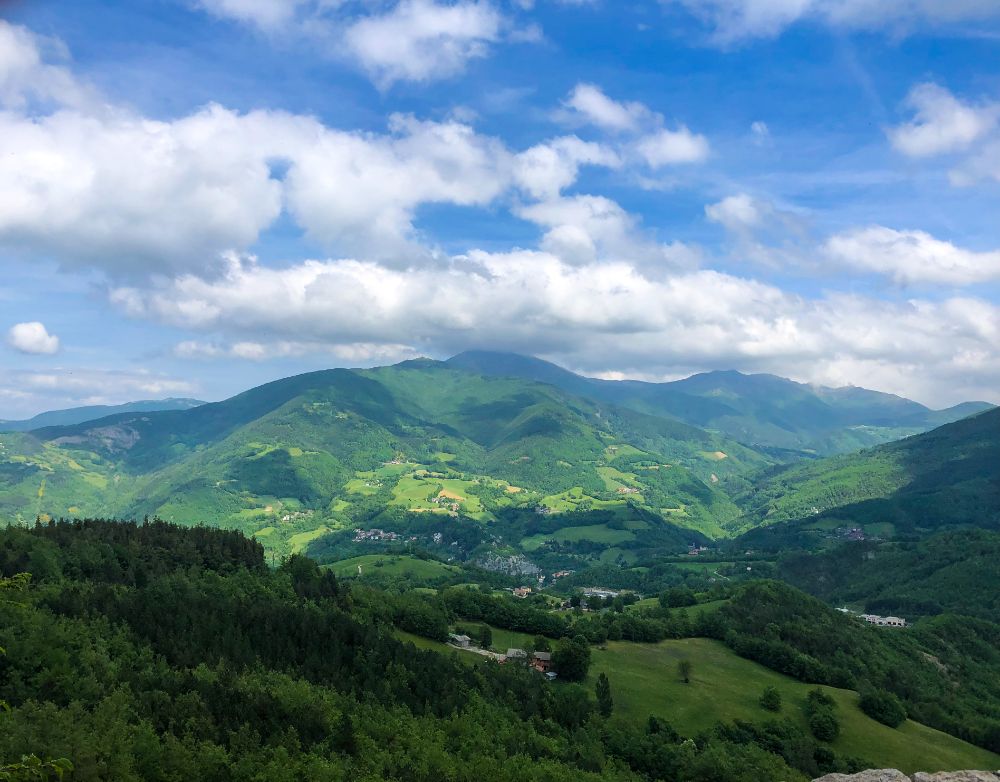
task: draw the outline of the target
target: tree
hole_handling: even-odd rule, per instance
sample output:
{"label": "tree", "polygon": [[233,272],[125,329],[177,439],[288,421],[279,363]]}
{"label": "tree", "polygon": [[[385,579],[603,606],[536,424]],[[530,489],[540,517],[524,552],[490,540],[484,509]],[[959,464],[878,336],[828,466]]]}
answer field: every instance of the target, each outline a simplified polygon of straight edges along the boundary
{"label": "tree", "polygon": [[493,640],[492,631],[489,625],[483,624],[480,629],[480,646],[484,649],[489,649],[492,645]]}
{"label": "tree", "polygon": [[581,635],[571,639],[563,639],[554,653],[552,659],[553,665],[561,678],[568,681],[581,681],[586,678],[590,663],[590,648],[586,640]]}
{"label": "tree", "polygon": [[893,693],[883,690],[872,690],[863,691],[860,700],[860,708],[870,717],[890,727],[896,728],[905,721],[907,714],[902,702]]}
{"label": "tree", "polygon": [[782,705],[782,699],[778,690],[772,686],[767,686],[761,694],[759,701],[761,707],[769,711],[776,712],[780,712]]}
{"label": "tree", "polygon": [[690,683],[690,679],[692,670],[692,664],[690,660],[686,659],[683,659],[679,661],[677,666],[678,674],[686,684]]}
{"label": "tree", "polygon": [[338,723],[334,739],[334,744],[337,750],[343,754],[352,755],[356,752],[356,741],[353,721],[348,713],[343,712]]}
{"label": "tree", "polygon": [[600,672],[595,687],[598,710],[603,717],[610,717],[613,711],[613,701],[609,679],[604,672]]}
{"label": "tree", "polygon": [[839,734],[839,723],[834,712],[835,703],[831,697],[820,688],[815,688],[808,693],[805,708],[808,725],[814,737],[822,741],[833,741]]}

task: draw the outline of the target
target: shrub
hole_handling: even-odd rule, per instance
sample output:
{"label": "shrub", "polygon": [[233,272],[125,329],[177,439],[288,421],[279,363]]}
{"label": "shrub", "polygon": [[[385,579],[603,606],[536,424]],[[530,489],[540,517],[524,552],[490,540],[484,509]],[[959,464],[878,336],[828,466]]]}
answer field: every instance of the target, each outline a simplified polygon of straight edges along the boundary
{"label": "shrub", "polygon": [[870,717],[894,729],[904,722],[907,716],[905,708],[899,698],[890,692],[883,690],[868,690],[863,692],[860,701],[860,708]]}

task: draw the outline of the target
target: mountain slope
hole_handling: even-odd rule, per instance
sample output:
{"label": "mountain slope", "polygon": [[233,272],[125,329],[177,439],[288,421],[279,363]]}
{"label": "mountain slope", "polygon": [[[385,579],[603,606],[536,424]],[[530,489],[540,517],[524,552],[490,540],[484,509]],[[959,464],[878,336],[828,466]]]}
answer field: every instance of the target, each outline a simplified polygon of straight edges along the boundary
{"label": "mountain slope", "polygon": [[760,453],[691,426],[569,394],[552,386],[521,379],[486,377],[423,359],[374,370],[327,370],[275,381],[227,400],[183,411],[117,415],[82,424],[0,435],[0,519],[28,522],[40,515],[157,515],[183,523],[205,522],[235,527],[296,548],[331,530],[391,524],[404,531],[421,519],[469,518],[496,528],[496,533],[479,532],[480,543],[498,535],[517,552],[521,540],[506,534],[515,527],[544,553],[586,550],[599,557],[604,548],[641,548],[651,540],[681,548],[693,539],[683,528],[716,535],[740,513],[727,492],[746,487],[745,477],[772,463]]}
{"label": "mountain slope", "polygon": [[777,471],[739,499],[746,510],[740,524],[746,528],[783,521],[796,521],[795,529],[821,531],[846,526],[880,525],[869,531],[884,534],[923,534],[943,527],[969,525],[993,529],[1000,528],[1000,410],[991,410],[906,439],[851,455],[830,458]]}
{"label": "mountain slope", "polygon": [[937,412],[917,403],[897,396],[855,387],[831,388],[813,386],[766,374],[747,375],[734,371],[709,372],[672,382],[610,381],[583,377],[539,359],[509,354],[475,351],[458,354],[446,363],[489,376],[516,376],[549,383],[572,393],[609,402],[644,413],[668,417],[719,433],[757,448],[765,448],[786,459],[799,455],[829,455],[848,452],[918,433],[992,407],[985,402],[970,402]]}
{"label": "mountain slope", "polygon": [[27,431],[52,426],[68,426],[123,413],[151,412],[171,410],[188,410],[206,403],[199,400],[184,398],[168,398],[160,400],[145,400],[115,405],[88,406],[43,412],[29,419],[19,420],[0,420],[0,431]]}

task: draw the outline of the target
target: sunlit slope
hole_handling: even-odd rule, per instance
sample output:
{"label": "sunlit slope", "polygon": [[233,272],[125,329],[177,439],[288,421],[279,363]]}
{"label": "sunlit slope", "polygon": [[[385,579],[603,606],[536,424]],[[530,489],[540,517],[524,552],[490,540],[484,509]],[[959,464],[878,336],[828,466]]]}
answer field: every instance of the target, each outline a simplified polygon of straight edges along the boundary
{"label": "sunlit slope", "polygon": [[[584,507],[640,507],[694,529],[716,530],[739,515],[728,493],[745,485],[745,476],[770,463],[759,453],[691,426],[578,397],[548,385],[522,379],[486,377],[428,360],[373,370],[328,370],[275,381],[222,402],[183,411],[121,415],[70,427],[53,427],[26,434],[0,435],[0,480],[4,481],[0,512],[6,520],[32,520],[36,515],[155,514],[183,523],[220,523],[257,531],[279,522],[314,526],[349,523],[358,508],[384,504],[422,512],[461,512],[489,520],[489,507],[539,506],[558,513],[565,494],[573,490]],[[484,495],[499,495],[491,505]]]}
{"label": "sunlit slope", "polygon": [[802,526],[886,524],[887,533],[922,533],[949,526],[970,525],[996,529],[1000,524],[1000,410],[993,410],[943,426],[927,433],[851,455],[835,457],[786,469],[764,480],[741,498],[747,511],[740,523],[745,528],[791,520],[804,520]]}

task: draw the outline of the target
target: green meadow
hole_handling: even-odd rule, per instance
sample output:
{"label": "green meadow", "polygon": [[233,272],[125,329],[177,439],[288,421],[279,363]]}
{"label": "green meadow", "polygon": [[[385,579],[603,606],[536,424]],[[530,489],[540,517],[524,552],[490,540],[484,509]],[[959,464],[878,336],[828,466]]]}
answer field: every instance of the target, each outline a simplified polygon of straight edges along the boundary
{"label": "green meadow", "polygon": [[[607,674],[611,683],[617,717],[635,722],[645,721],[651,714],[665,719],[683,735],[693,736],[721,721],[737,719],[759,722],[778,716],[795,720],[805,726],[802,706],[812,685],[798,682],[738,656],[716,640],[693,638],[650,644],[609,642],[604,649],[594,649],[588,684],[592,687],[601,671]],[[831,746],[837,751],[867,759],[878,767],[893,767],[906,771],[1000,767],[1000,756],[910,720],[894,730],[867,717],[859,708],[857,692],[823,687],[835,700],[842,733]],[[757,700],[766,686],[775,686],[782,695],[783,707],[780,716],[761,709]],[[677,674],[677,663],[684,658],[692,663],[692,681],[686,685]]]}

